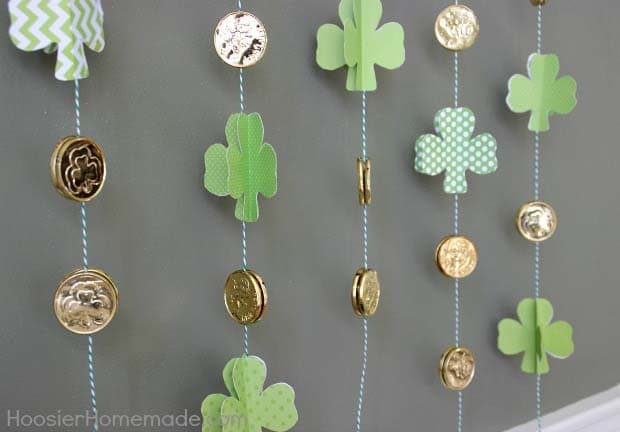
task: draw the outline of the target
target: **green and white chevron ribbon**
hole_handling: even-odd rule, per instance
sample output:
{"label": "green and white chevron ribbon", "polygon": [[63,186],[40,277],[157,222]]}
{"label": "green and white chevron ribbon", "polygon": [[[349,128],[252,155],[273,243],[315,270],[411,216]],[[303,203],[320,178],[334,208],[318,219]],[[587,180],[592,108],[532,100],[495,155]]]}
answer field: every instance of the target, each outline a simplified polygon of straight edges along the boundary
{"label": "green and white chevron ribbon", "polygon": [[55,73],[57,79],[65,81],[89,77],[89,72],[83,45],[87,45],[90,49],[96,52],[101,52],[105,46],[103,27],[103,12],[101,0],[9,0],[8,4],[11,20],[9,32],[11,39],[17,48],[26,51],[44,50],[47,54],[57,51],[57,59]]}

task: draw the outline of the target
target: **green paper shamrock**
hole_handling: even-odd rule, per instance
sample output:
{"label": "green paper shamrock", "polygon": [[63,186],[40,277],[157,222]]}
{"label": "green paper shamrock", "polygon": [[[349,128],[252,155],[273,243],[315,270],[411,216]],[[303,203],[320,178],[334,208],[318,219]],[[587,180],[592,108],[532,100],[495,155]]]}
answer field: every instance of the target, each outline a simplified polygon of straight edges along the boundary
{"label": "green paper shamrock", "polygon": [[294,403],[295,393],[290,385],[283,383],[274,384],[263,390],[263,386],[266,378],[266,365],[259,357],[251,356],[247,357],[235,358],[228,362],[223,371],[223,376],[226,387],[230,393],[230,397],[220,394],[209,395],[202,403],[201,411],[203,416],[202,432],[261,432],[263,427],[275,432],[284,432],[292,428],[298,422],[298,414]]}
{"label": "green paper shamrock", "polygon": [[519,321],[512,319],[502,319],[498,325],[498,348],[503,354],[514,355],[524,352],[521,368],[523,372],[543,374],[549,372],[549,366],[547,354],[557,358],[566,358],[574,352],[574,345],[572,339],[573,330],[570,324],[564,321],[558,321],[551,324],[553,316],[553,308],[549,300],[527,298],[520,302],[517,309],[517,314]]}
{"label": "green paper shamrock", "polygon": [[478,174],[487,174],[493,172],[497,169],[497,159],[496,154],[497,144],[495,138],[487,132],[472,138],[475,126],[475,116],[469,108],[443,108],[435,114],[434,125],[437,135],[427,134],[418,138],[415,145],[416,155],[414,165],[415,170],[421,173],[433,176],[445,171],[445,177],[443,185],[445,193],[464,193],[468,190],[466,171],[470,170]]}
{"label": "green paper shamrock", "polygon": [[549,130],[549,116],[553,114],[569,114],[576,105],[576,82],[571,76],[566,76],[556,79],[559,72],[559,61],[557,55],[553,54],[546,55],[538,54],[533,54],[529,57],[528,66],[528,72],[529,78],[520,74],[513,75],[508,82],[509,93],[506,100],[509,107],[513,112],[520,113],[531,111],[528,129],[538,132]]}
{"label": "green paper shamrock", "polygon": [[382,15],[382,5],[380,0],[341,0],[339,7],[339,14],[344,30],[333,24],[325,24],[320,27],[317,33],[317,42],[316,61],[321,68],[328,70],[334,70],[348,65],[348,71],[346,87],[348,91],[374,91],[377,87],[375,71],[375,64],[388,69],[395,69],[401,66],[405,60],[404,37],[404,30],[400,24],[393,22],[388,23],[377,29]]}
{"label": "green paper shamrock", "polygon": [[96,52],[101,52],[105,46],[103,27],[103,10],[100,0],[56,0],[52,1],[30,0],[9,0],[8,5],[11,18],[11,25],[9,31],[11,39],[16,47],[25,51],[43,50],[49,54],[57,50],[57,57],[55,75],[57,79],[65,81],[86,78],[89,74],[84,45]]}
{"label": "green paper shamrock", "polygon": [[264,134],[262,119],[258,113],[247,114],[239,113],[230,116],[226,125],[226,135],[228,148],[221,144],[214,144],[207,149],[204,157],[205,163],[204,186],[210,192],[218,196],[230,196],[237,200],[235,211],[236,218],[246,222],[254,222],[259,218],[258,197],[259,193],[268,198],[273,197],[277,190],[277,165],[275,151],[271,145],[263,142]]}

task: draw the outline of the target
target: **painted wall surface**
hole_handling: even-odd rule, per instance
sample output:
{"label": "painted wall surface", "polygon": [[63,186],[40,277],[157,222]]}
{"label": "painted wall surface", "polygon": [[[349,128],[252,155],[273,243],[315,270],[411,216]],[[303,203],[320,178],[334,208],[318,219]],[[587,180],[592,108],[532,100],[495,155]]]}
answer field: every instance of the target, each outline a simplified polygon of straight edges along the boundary
{"label": "painted wall surface", "polygon": [[[203,153],[209,144],[223,141],[226,118],[238,109],[238,74],[219,60],[212,48],[212,30],[218,19],[235,7],[232,1],[105,0],[107,47],[101,55],[88,54],[92,77],[82,83],[82,128],[104,147],[110,167],[103,193],[88,207],[90,262],[116,278],[122,299],[116,320],[94,340],[99,411],[104,414],[197,414],[204,395],[224,389],[220,374],[227,359],[242,352],[241,329],[226,316],[221,290],[227,274],[241,266],[241,226],[233,217],[234,200],[211,197],[202,187]],[[267,141],[275,146],[279,159],[279,191],[275,199],[261,201],[261,221],[248,227],[249,264],[267,280],[271,304],[264,321],[250,329],[250,349],[269,364],[269,380],[285,380],[295,387],[301,419],[295,430],[320,432],[352,430],[361,361],[361,321],[352,314],[349,297],[351,279],[361,260],[361,213],[355,189],[355,161],[360,147],[360,94],[344,91],[345,73],[321,71],[314,63],[315,31],[323,22],[337,23],[337,0],[248,2],[246,9],[256,13],[268,26],[270,47],[263,62],[245,74],[247,109],[263,114]],[[379,271],[383,290],[379,311],[370,323],[369,364],[363,430],[411,430],[444,431],[455,429],[456,395],[443,389],[435,373],[440,354],[453,339],[453,283],[436,270],[432,256],[437,241],[451,230],[452,199],[441,191],[441,180],[412,172],[414,139],[432,130],[433,113],[452,102],[452,57],[433,38],[434,17],[448,2],[384,0],[384,21],[397,20],[406,28],[407,61],[399,71],[378,71],[379,91],[368,95],[368,146],[373,163],[373,203],[370,209],[370,264]],[[615,0],[550,0],[544,11],[544,49],[558,53],[562,71],[577,78],[579,103],[570,116],[552,118],[552,131],[542,136],[542,197],[554,206],[561,222],[554,238],[543,245],[542,290],[555,306],[557,318],[569,320],[575,327],[576,352],[570,360],[554,361],[543,383],[545,413],[619,383],[618,264],[620,196],[616,172],[620,155],[618,134],[620,3]],[[51,298],[59,279],[80,265],[79,206],[56,195],[48,176],[49,155],[57,139],[73,132],[72,85],[53,80],[54,57],[17,51],[6,36],[0,39],[0,84],[2,147],[0,162],[0,271],[3,295],[0,304],[0,420],[4,426],[9,408],[31,414],[82,413],[88,408],[85,338],[66,333],[52,315]],[[519,299],[532,294],[533,246],[521,238],[512,225],[515,210],[532,196],[532,135],[527,130],[527,116],[511,114],[504,104],[507,80],[513,73],[522,72],[535,45],[535,10],[527,0],[470,0],[482,24],[477,44],[461,56],[461,102],[476,111],[479,132],[491,131],[499,142],[499,171],[487,176],[470,176],[470,191],[461,201],[461,231],[478,243],[479,269],[463,282],[462,341],[478,355],[478,373],[464,400],[464,431],[501,431],[530,420],[534,414],[534,378],[519,372],[519,357],[505,358],[496,351],[496,324],[502,317],[513,316]],[[8,11],[1,7],[0,22],[8,28]],[[119,425],[117,431],[138,430]]]}

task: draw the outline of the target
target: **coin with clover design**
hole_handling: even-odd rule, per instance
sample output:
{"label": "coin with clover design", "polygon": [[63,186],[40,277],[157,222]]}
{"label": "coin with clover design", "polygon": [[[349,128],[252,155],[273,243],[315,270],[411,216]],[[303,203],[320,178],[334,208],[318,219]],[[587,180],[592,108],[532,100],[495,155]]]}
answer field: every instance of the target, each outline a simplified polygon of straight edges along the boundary
{"label": "coin with clover design", "polygon": [[118,306],[118,291],[112,279],[103,271],[95,269],[79,269],[72,272],[61,281],[56,291],[53,303],[56,317],[62,326],[73,333],[82,334],[93,334],[105,328],[112,321]]}
{"label": "coin with clover design", "polygon": [[68,136],[59,141],[53,150],[50,162],[50,173],[53,185],[60,194],[68,199],[80,202],[87,202],[96,197],[102,189],[106,178],[106,163],[102,148],[92,139],[80,136]]}
{"label": "coin with clover design", "polygon": [[475,372],[475,360],[472,352],[466,348],[452,346],[444,352],[440,361],[439,373],[443,385],[450,390],[459,391],[463,390],[472,382]]}
{"label": "coin with clover design", "polygon": [[225,304],[228,312],[233,320],[240,324],[249,324],[254,323],[262,319],[267,307],[267,293],[265,285],[260,275],[254,271],[248,269],[246,270],[238,270],[230,274],[225,284]]}

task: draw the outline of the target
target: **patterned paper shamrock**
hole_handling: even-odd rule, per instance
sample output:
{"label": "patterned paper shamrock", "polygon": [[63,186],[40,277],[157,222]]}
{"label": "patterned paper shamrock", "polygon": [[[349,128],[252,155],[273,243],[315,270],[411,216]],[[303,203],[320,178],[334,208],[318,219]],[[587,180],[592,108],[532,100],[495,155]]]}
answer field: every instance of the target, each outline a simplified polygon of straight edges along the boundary
{"label": "patterned paper shamrock", "polygon": [[24,51],[44,50],[48,54],[57,50],[57,57],[55,75],[57,79],[65,81],[85,78],[90,76],[83,45],[87,45],[90,49],[96,52],[101,52],[105,45],[103,29],[103,11],[100,0],[9,0],[8,5],[11,18],[10,36],[15,46]]}
{"label": "patterned paper shamrock", "polygon": [[569,114],[576,105],[576,82],[571,76],[564,76],[558,79],[559,67],[558,57],[554,54],[545,55],[539,54],[533,54],[529,57],[528,66],[528,72],[529,78],[520,74],[513,75],[508,83],[509,91],[507,98],[507,104],[513,112],[520,113],[531,111],[528,128],[533,131],[541,132],[549,130],[549,116],[553,114]]}
{"label": "patterned paper shamrock", "polygon": [[421,173],[433,176],[445,171],[445,177],[443,185],[445,193],[464,193],[468,190],[466,171],[470,170],[478,174],[487,174],[493,172],[497,169],[497,159],[496,154],[497,144],[495,138],[487,132],[472,139],[475,126],[475,116],[469,108],[444,108],[435,114],[434,124],[437,135],[427,134],[418,138],[415,147],[416,156],[414,164],[415,170]]}
{"label": "patterned paper shamrock", "polygon": [[553,316],[553,308],[549,300],[527,298],[520,302],[517,309],[517,314],[519,321],[512,319],[502,319],[498,325],[498,347],[501,352],[507,355],[513,355],[524,352],[521,368],[525,373],[536,373],[543,374],[549,372],[549,366],[547,354],[557,358],[566,358],[572,354],[574,350],[572,338],[573,330],[570,324],[564,321],[557,321],[551,324]]}
{"label": "patterned paper shamrock", "polygon": [[393,22],[388,23],[377,29],[382,15],[382,5],[380,0],[341,0],[339,7],[339,14],[344,30],[333,24],[325,24],[320,27],[317,33],[317,42],[316,61],[321,68],[328,70],[334,70],[348,65],[348,71],[346,87],[348,91],[374,91],[377,87],[375,71],[375,64],[388,69],[395,69],[401,66],[405,60],[404,37],[404,30],[400,24]]}
{"label": "patterned paper shamrock", "polygon": [[237,201],[235,212],[237,219],[248,222],[254,222],[259,218],[258,197],[259,193],[268,198],[273,197],[277,190],[277,167],[275,151],[271,145],[263,142],[264,134],[262,119],[258,113],[247,114],[239,113],[230,116],[226,125],[226,135],[228,148],[221,144],[215,144],[209,147],[204,156],[205,162],[204,187],[210,192],[218,196],[225,196],[229,195]]}
{"label": "patterned paper shamrock", "polygon": [[298,414],[294,403],[295,393],[290,385],[283,383],[274,384],[263,390],[263,386],[266,378],[266,365],[259,357],[251,356],[231,359],[224,369],[223,376],[226,387],[230,393],[230,397],[220,394],[209,395],[202,403],[201,411],[203,416],[202,432],[261,432],[263,427],[275,432],[284,432],[292,428],[298,422]]}

